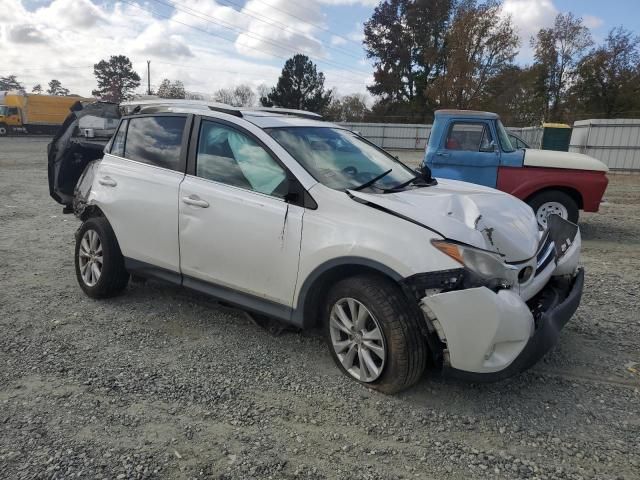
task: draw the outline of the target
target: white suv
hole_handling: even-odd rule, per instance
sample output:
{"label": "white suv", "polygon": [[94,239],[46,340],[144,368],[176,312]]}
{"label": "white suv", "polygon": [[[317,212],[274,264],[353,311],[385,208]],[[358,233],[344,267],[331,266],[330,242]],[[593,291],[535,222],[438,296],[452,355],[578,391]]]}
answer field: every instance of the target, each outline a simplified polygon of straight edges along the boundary
{"label": "white suv", "polygon": [[555,216],[550,218],[548,231],[540,231],[532,210],[525,203],[499,191],[456,181],[433,180],[428,172],[415,172],[359,135],[302,111],[237,109],[223,105],[181,101],[149,101],[131,105],[101,160],[89,164],[77,184],[74,208],[83,223],[77,233],[75,260],[78,283],[89,297],[110,297],[124,290],[131,275],[157,278],[212,295],[225,302],[299,328],[321,327],[336,365],[349,377],[386,393],[396,392],[417,382],[428,362],[452,375],[477,380],[498,380],[529,367],[554,344],[560,330],[577,309],[583,288],[583,272],[578,267],[580,240],[578,227]]}

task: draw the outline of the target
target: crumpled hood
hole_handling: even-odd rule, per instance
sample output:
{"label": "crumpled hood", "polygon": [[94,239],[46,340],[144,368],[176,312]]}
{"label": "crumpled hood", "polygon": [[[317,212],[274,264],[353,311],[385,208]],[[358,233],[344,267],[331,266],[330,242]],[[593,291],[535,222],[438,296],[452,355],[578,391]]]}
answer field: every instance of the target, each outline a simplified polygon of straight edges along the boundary
{"label": "crumpled hood", "polygon": [[434,230],[446,238],[459,241],[476,247],[497,252],[504,255],[506,261],[515,262],[529,259],[536,254],[540,235],[535,215],[529,206],[512,196],[497,190],[459,181],[438,179],[438,185],[394,193],[374,194],[350,190],[350,194],[357,198],[379,206],[413,220]]}
{"label": "crumpled hood", "polygon": [[604,163],[590,156],[575,152],[567,152],[547,150],[531,149],[525,149],[524,160],[524,165],[529,166],[553,168],[575,169],[582,170],[600,171],[607,172],[608,168]]}

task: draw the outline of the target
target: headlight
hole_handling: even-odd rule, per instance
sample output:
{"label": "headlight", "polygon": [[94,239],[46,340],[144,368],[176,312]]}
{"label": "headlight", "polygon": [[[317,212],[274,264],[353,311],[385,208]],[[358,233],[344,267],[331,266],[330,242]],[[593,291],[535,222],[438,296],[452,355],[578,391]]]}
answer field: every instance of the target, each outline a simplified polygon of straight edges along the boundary
{"label": "headlight", "polygon": [[431,243],[439,250],[462,265],[468,271],[472,274],[474,282],[491,288],[500,287],[510,287],[517,284],[518,268],[511,265],[506,264],[498,254],[479,249],[469,246],[452,242],[437,240],[432,240]]}

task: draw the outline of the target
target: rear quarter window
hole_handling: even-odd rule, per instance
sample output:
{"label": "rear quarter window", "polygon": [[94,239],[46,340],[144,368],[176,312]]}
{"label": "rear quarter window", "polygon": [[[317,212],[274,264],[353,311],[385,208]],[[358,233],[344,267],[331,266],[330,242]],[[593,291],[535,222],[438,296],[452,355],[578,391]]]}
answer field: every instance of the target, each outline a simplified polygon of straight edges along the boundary
{"label": "rear quarter window", "polygon": [[164,168],[175,170],[179,170],[183,135],[187,117],[160,116],[156,117],[146,117],[130,118],[124,148],[124,157],[136,161]]}

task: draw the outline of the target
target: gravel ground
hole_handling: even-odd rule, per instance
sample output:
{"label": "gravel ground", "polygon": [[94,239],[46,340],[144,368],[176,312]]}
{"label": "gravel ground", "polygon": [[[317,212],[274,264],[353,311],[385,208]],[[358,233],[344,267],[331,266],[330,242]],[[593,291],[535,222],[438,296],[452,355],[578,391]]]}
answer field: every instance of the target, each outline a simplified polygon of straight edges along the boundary
{"label": "gravel ground", "polygon": [[73,267],[73,234],[79,222],[48,197],[45,153],[47,139],[0,138],[0,459],[0,479],[256,478],[291,479],[493,478],[640,479],[640,277],[640,176],[613,176],[601,214],[583,214],[584,264],[587,270],[586,290],[581,308],[565,329],[558,345],[532,370],[499,384],[477,385],[452,381],[432,374],[410,391],[390,398],[347,381],[333,365],[322,339],[315,333],[272,336],[250,323],[240,312],[225,309],[206,297],[158,283],[132,284],[125,295],[106,301],[91,301],[77,287]]}

